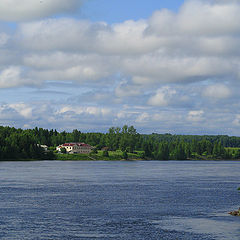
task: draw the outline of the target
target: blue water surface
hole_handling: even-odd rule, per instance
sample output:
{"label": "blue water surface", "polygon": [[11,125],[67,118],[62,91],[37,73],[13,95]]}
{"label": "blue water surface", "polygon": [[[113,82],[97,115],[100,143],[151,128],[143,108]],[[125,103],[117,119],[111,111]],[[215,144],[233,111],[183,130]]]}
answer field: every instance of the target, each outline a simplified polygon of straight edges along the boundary
{"label": "blue water surface", "polygon": [[0,239],[9,240],[42,239],[46,240],[55,239],[120,239],[138,240],[147,239],[152,240],[157,239],[170,240],[240,240],[240,218],[228,215],[229,210],[237,210],[240,206],[240,195],[237,190],[240,185],[240,162],[170,161],[171,162],[157,161],[82,162],[41,161],[37,162],[0,162]]}

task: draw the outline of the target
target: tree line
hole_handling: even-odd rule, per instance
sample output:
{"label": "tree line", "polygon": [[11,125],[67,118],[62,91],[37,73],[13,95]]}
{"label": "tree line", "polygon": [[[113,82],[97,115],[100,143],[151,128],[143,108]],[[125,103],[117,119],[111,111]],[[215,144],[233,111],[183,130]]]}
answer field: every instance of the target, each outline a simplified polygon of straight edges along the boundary
{"label": "tree line", "polygon": [[[203,159],[213,158],[220,159],[236,159],[240,158],[240,152],[238,148],[240,147],[240,137],[231,137],[224,135],[214,136],[216,135],[206,135],[202,136],[196,135],[183,135],[161,134],[139,134],[133,126],[124,125],[123,127],[110,127],[107,133],[84,133],[76,129],[71,132],[44,129],[40,128],[28,129],[26,130],[0,126],[0,160],[15,159],[55,159],[54,151],[57,146],[66,142],[84,142],[94,147],[96,151],[104,148],[110,151],[120,150],[127,153],[139,152],[142,158],[161,160],[168,160]],[[46,153],[39,145],[47,145],[50,150]]]}

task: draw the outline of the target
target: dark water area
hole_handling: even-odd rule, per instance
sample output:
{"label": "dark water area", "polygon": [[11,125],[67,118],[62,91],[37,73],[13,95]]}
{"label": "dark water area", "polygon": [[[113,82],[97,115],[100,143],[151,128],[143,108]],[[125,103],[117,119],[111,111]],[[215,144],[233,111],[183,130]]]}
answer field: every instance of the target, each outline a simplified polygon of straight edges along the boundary
{"label": "dark water area", "polygon": [[237,210],[240,206],[240,195],[237,190],[240,185],[240,162],[173,162],[152,161],[112,162],[71,162],[44,161],[40,162],[0,162],[0,239],[12,240],[39,239],[119,239],[140,240],[144,239],[183,240],[214,240],[240,240],[240,218],[231,216],[226,213],[232,210]]}

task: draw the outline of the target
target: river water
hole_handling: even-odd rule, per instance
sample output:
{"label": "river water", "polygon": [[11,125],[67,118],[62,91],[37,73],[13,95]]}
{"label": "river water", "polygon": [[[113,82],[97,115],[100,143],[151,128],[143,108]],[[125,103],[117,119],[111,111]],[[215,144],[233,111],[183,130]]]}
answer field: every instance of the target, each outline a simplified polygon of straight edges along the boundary
{"label": "river water", "polygon": [[117,239],[142,240],[140,239],[187,240],[193,239],[198,240],[240,240],[240,218],[231,216],[226,213],[232,210],[236,210],[240,205],[240,195],[237,190],[240,185],[240,162],[231,162],[171,161],[167,162],[157,161],[81,162],[41,161],[37,162],[0,162],[0,239],[9,240],[41,239],[45,240],[56,239]]}

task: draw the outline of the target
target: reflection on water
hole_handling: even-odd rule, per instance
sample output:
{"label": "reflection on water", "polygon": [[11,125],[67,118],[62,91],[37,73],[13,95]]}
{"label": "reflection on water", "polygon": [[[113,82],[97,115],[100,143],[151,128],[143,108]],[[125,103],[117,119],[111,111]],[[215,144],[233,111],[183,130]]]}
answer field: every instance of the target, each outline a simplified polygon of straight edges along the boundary
{"label": "reflection on water", "polygon": [[0,239],[92,239],[140,239],[188,240],[192,239],[211,240],[238,240],[240,233],[240,218],[231,216],[226,213],[239,207],[240,198],[236,189],[240,182],[239,168],[240,163],[236,162],[163,162],[159,161],[139,162],[59,162],[46,161],[42,162],[0,162]]}

